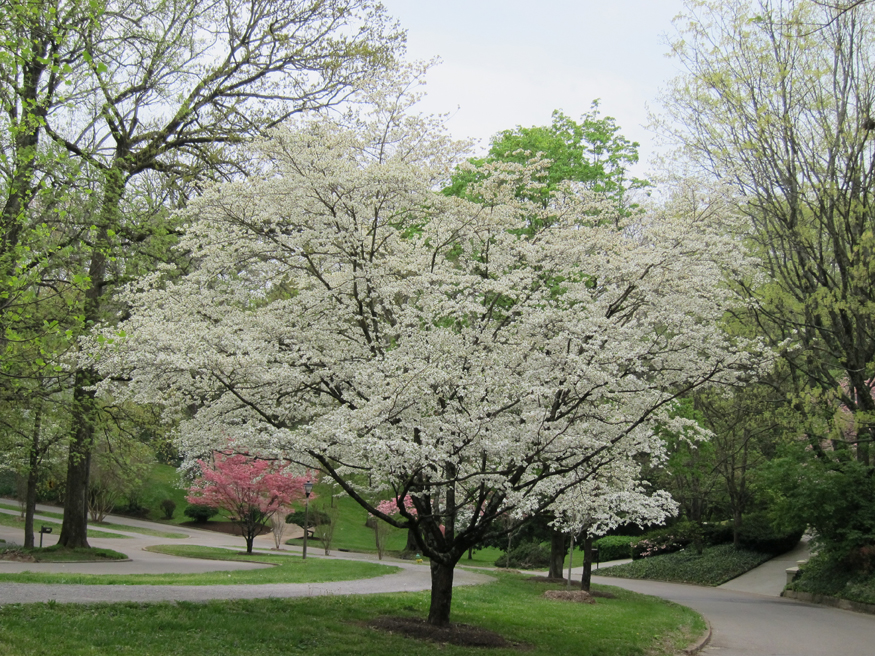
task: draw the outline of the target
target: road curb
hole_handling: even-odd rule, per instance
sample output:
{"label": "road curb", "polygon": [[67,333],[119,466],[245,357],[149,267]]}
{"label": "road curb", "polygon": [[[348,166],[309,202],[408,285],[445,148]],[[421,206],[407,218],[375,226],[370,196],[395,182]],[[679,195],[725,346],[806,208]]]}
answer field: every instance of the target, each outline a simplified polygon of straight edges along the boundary
{"label": "road curb", "polygon": [[706,624],[706,630],[702,636],[695,642],[682,651],[683,654],[692,655],[696,654],[700,651],[710,642],[712,635],[712,628],[710,623],[707,619],[703,617]]}
{"label": "road curb", "polygon": [[875,604],[871,604],[825,595],[793,590],[784,590],[781,594],[782,597],[799,601],[851,611],[866,614],[875,615]]}

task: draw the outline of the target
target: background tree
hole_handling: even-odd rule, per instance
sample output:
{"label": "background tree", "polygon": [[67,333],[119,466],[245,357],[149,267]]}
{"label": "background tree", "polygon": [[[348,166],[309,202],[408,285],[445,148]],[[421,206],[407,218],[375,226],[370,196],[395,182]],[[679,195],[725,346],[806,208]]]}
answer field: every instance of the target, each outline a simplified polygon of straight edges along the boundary
{"label": "background tree", "polygon": [[[840,491],[857,479],[855,471],[844,463],[850,457],[871,470],[870,446],[875,432],[872,382],[875,377],[875,278],[873,273],[875,164],[872,109],[875,91],[873,36],[875,9],[867,2],[835,9],[822,2],[739,1],[727,2],[691,1],[678,23],[679,32],[671,47],[686,72],[675,80],[666,96],[666,117],[660,124],[663,134],[679,144],[698,173],[725,184],[738,213],[749,221],[746,239],[763,261],[763,275],[740,285],[740,292],[750,300],[752,324],[775,344],[794,343],[786,354],[791,405],[800,422],[796,435],[807,441],[806,457],[820,461],[806,465],[799,461],[798,480],[807,480],[821,469],[831,473],[822,477]],[[832,431],[831,416],[840,405],[847,408],[855,429],[843,437]],[[786,494],[797,498],[798,487],[785,475]],[[812,510],[813,504],[800,501],[800,506]]]}
{"label": "background tree", "polygon": [[[461,153],[457,144],[447,141],[436,122],[407,116],[409,80],[401,78],[396,89],[379,89],[372,105],[357,113],[306,120],[261,142],[252,157],[264,165],[264,175],[212,188],[185,213],[189,224],[181,244],[197,264],[184,277],[153,276],[140,281],[125,299],[133,304],[131,318],[103,334],[127,336],[101,353],[101,371],[126,378],[133,402],[165,401],[169,417],[180,418],[182,450],[198,454],[229,435],[248,450],[315,465],[369,512],[400,529],[413,529],[421,552],[430,558],[432,589],[429,623],[449,622],[454,565],[504,513],[519,516],[545,511],[566,488],[590,476],[601,463],[662,450],[654,427],[685,423],[666,414],[673,400],[699,386],[734,378],[735,367],[749,368],[754,358],[741,340],[731,345],[715,323],[727,307],[729,290],[718,284],[724,263],[743,267],[729,238],[682,210],[656,213],[624,230],[581,220],[593,211],[610,212],[610,202],[587,195],[559,192],[546,207],[513,192],[538,177],[538,165],[496,164],[475,193],[488,201],[481,204],[432,192],[446,183]],[[417,513],[382,514],[369,499],[411,497]],[[200,408],[193,417],[185,415],[193,403]]]}
{"label": "background tree", "polygon": [[[787,354],[794,373],[808,388],[799,395],[836,394],[852,412],[859,427],[852,447],[861,462],[868,463],[874,405],[871,392],[875,352],[875,325],[872,270],[873,228],[872,194],[875,163],[871,141],[873,94],[873,9],[864,4],[835,18],[827,8],[811,2],[690,2],[672,51],[688,72],[676,79],[666,97],[666,119],[660,123],[663,133],[678,142],[703,173],[721,180],[734,192],[736,209],[750,221],[749,240],[763,261],[764,277],[741,288],[753,302],[755,324],[777,344],[791,338],[801,346]],[[801,26],[819,22],[825,27],[812,33]],[[799,26],[794,34],[788,34],[787,26]]]}
{"label": "background tree", "polygon": [[536,155],[549,161],[538,188],[525,190],[529,199],[546,206],[552,194],[564,183],[572,182],[580,184],[582,188],[609,197],[621,212],[628,210],[631,202],[629,192],[647,187],[647,181],[628,176],[628,168],[638,162],[638,143],[629,141],[620,134],[620,129],[613,118],[599,116],[598,101],[594,101],[589,112],[585,113],[578,123],[559,110],[553,112],[551,126],[518,127],[500,132],[492,138],[487,157],[468,160],[474,166],[455,171],[451,184],[444,190],[447,194],[470,197],[470,186],[483,177],[482,166],[489,162],[513,162],[523,165]]}
{"label": "background tree", "polygon": [[[93,184],[95,208],[79,231],[75,254],[66,265],[81,284],[76,300],[77,334],[123,310],[110,302],[117,286],[155,267],[168,257],[167,246],[174,240],[174,227],[166,222],[167,208],[182,204],[202,180],[230,176],[242,170],[233,146],[296,112],[344,103],[359,85],[372,81],[403,45],[403,36],[387,20],[381,6],[368,0],[303,0],[288,2],[262,0],[246,3],[194,0],[156,3],[140,0],[110,0],[100,3],[69,2],[57,5],[31,0],[14,0],[4,12],[4,37],[17,55],[5,55],[19,112],[7,124],[15,152],[3,220],[8,226],[2,252],[14,253],[28,204],[34,196],[39,156],[53,148],[50,160],[72,160]],[[98,380],[93,370],[86,368],[73,371],[70,450],[61,545],[86,546],[86,496],[91,448],[102,413],[89,388]],[[59,184],[74,187],[72,175]]]}
{"label": "background tree", "polygon": [[224,510],[238,527],[246,543],[246,553],[252,553],[253,541],[264,529],[272,517],[293,501],[304,498],[304,484],[311,476],[294,476],[273,462],[250,457],[242,454],[230,454],[215,452],[211,463],[199,459],[200,474],[190,488],[186,499],[189,503]]}

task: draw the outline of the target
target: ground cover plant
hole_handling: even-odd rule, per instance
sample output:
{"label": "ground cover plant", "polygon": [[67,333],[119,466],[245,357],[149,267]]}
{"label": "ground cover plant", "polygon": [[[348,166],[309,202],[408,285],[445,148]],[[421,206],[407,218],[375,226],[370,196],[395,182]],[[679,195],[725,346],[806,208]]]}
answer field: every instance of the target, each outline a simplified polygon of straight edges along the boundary
{"label": "ground cover plant", "polygon": [[768,554],[741,549],[736,549],[730,544],[704,547],[701,554],[697,554],[695,549],[688,547],[678,552],[652,556],[599,571],[599,575],[625,578],[670,581],[713,586],[719,585],[740,575],[769,560],[772,556]]}
{"label": "ground cover plant", "polygon": [[88,561],[101,562],[109,560],[124,560],[129,557],[125,554],[104,548],[66,548],[58,545],[44,548],[12,548],[5,550],[0,549],[0,560],[10,560],[30,562],[79,562]]}
{"label": "ground cover plant", "polygon": [[[8,526],[21,529],[24,529],[24,523],[17,516],[0,511],[0,525]],[[105,530],[88,528],[88,538],[125,538],[130,537],[121,534]],[[61,524],[55,522],[45,521],[39,521],[36,525],[51,527],[55,533],[60,530]]]}
{"label": "ground cover plant", "polygon": [[801,570],[796,579],[787,585],[787,589],[791,590],[840,598],[863,603],[875,604],[875,571],[856,569],[823,557],[814,556]]}
{"label": "ground cover plant", "polygon": [[[184,533],[165,531],[160,531],[144,527],[135,526],[105,522],[89,522],[89,526],[93,526],[111,528],[156,537],[175,539],[183,539],[189,536]],[[64,514],[48,511],[38,511],[36,514],[40,516],[51,517],[61,519]],[[0,508],[18,510],[15,506],[8,504],[0,504]],[[89,537],[102,537],[98,535]]]}
{"label": "ground cover plant", "polygon": [[100,575],[65,573],[27,572],[12,574],[0,574],[0,581],[32,583],[103,585],[207,585],[323,582],[349,580],[374,577],[395,572],[398,568],[369,562],[308,558],[305,562],[297,555],[240,554],[230,550],[192,545],[157,545],[147,550],[171,555],[204,559],[262,563],[274,566],[255,570],[210,572],[193,574],[115,574]]}
{"label": "ground cover plant", "polygon": [[[401,653],[411,656],[456,656],[467,654],[501,656],[521,654],[518,646],[485,650],[417,640],[371,628],[370,623],[382,617],[424,618],[428,608],[428,592],[358,596],[343,596],[168,604],[32,604],[0,607],[0,651],[9,656],[61,654],[68,656],[125,651],[127,655],[256,656],[278,653],[280,645],[316,656],[346,656]],[[495,632],[513,645],[524,645],[527,656],[618,656],[674,654],[704,632],[705,624],[695,612],[668,602],[612,588],[617,599],[601,599],[594,605],[550,601],[541,595],[553,586],[528,581],[517,575],[498,575],[496,583],[456,589],[452,621]],[[208,629],[209,640],[191,639]]]}

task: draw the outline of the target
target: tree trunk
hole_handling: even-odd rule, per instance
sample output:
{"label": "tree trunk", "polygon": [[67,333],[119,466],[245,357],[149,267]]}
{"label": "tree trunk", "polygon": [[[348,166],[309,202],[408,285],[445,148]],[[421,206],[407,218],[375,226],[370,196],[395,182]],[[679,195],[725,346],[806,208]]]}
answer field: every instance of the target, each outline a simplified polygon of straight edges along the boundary
{"label": "tree trunk", "polygon": [[[97,419],[95,393],[91,388],[100,379],[92,369],[79,369],[75,375],[72,420],[72,439],[69,449],[67,481],[63,521],[59,543],[66,547],[88,547],[87,536],[87,494],[90,456]],[[120,202],[124,193],[123,172],[118,169],[112,169],[105,174],[105,189],[102,203],[99,229],[91,255],[88,273],[91,285],[85,293],[84,316],[86,328],[95,325],[101,319],[101,307],[106,277],[107,254],[110,244],[110,226],[119,226],[118,215]]]}
{"label": "tree trunk", "polygon": [[408,529],[407,536],[407,541],[405,547],[405,551],[410,552],[418,552],[419,548],[418,544],[416,540],[415,533],[413,529]]}
{"label": "tree trunk", "polygon": [[58,543],[66,548],[88,548],[87,533],[87,517],[88,505],[87,501],[90,457],[94,425],[93,418],[94,394],[86,389],[91,383],[91,377],[88,372],[81,371],[76,374],[73,408],[73,439],[69,447],[62,527]]}
{"label": "tree trunk", "polygon": [[429,614],[427,620],[429,624],[436,626],[445,626],[449,624],[453,587],[454,565],[446,565],[440,563],[433,557],[430,561],[431,577],[431,594]]}
{"label": "tree trunk", "polygon": [[25,503],[24,548],[34,548],[34,518],[39,474],[40,456],[40,438],[42,415],[42,403],[38,402],[35,414],[33,433],[29,453],[28,472]]}
{"label": "tree trunk", "polygon": [[585,531],[583,541],[583,548],[584,558],[581,582],[581,590],[589,592],[591,587],[592,565],[593,561],[592,544],[593,540],[590,534]]}
{"label": "tree trunk", "polygon": [[566,536],[554,528],[551,533],[551,543],[550,564],[548,577],[558,579],[564,578],[563,568],[565,558],[567,551],[567,545]]}
{"label": "tree trunk", "polygon": [[740,511],[736,510],[733,513],[733,545],[735,549],[740,549],[740,532],[742,525],[742,515]]}

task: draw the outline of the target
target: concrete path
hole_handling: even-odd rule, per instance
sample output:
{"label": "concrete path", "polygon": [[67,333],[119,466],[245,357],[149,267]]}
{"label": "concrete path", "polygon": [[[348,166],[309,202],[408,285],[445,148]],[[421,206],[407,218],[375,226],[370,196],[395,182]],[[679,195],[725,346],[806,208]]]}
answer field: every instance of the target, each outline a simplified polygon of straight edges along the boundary
{"label": "concrete path", "polygon": [[[704,615],[712,625],[712,640],[701,652],[706,656],[871,656],[875,651],[875,616],[861,614],[783,599],[778,596],[786,578],[784,570],[805,555],[804,547],[778,560],[774,560],[718,588],[601,577],[594,570],[594,581],[661,597],[692,608]],[[329,583],[209,586],[93,586],[20,584],[0,583],[0,603],[25,603],[54,600],[60,602],[168,601],[354,594],[425,590],[431,587],[428,566],[386,559],[385,563],[401,567],[399,573],[364,580]],[[0,572],[22,571],[26,569],[45,571],[134,573],[212,571],[261,567],[251,564],[177,558],[143,551],[145,545],[163,543],[201,544],[241,550],[243,539],[216,533],[125,519],[110,519],[162,530],[180,530],[190,535],[184,540],[151,537],[130,533],[130,539],[89,539],[96,546],[103,546],[127,553],[133,560],[128,563],[34,565],[0,561]],[[487,573],[456,568],[456,585],[478,584],[491,580]],[[0,538],[21,541],[21,530],[0,526]],[[333,557],[375,559],[371,555],[334,552]],[[273,546],[271,537],[259,538],[265,548]],[[301,553],[296,547],[286,547],[285,551]],[[571,574],[579,579],[579,566]],[[318,550],[307,557],[320,557]],[[601,568],[618,563],[604,563]]]}
{"label": "concrete path", "polygon": [[708,619],[712,628],[712,638],[701,653],[706,656],[870,656],[875,653],[875,616],[850,612],[781,598],[780,593],[786,582],[785,570],[808,556],[808,543],[801,543],[796,549],[716,588],[678,584],[594,576],[592,581],[606,585],[612,585],[667,599],[694,609]]}
{"label": "concrete path", "polygon": [[[219,599],[240,599],[419,591],[431,589],[429,566],[386,558],[384,564],[402,568],[399,572],[368,579],[327,583],[193,586],[50,585],[0,582],[0,604],[43,602],[80,603],[134,601],[193,601]],[[111,530],[131,536],[127,539],[111,538],[88,538],[92,546],[108,548],[125,553],[132,559],[128,562],[79,563],[51,563],[41,564],[0,561],[0,574],[27,571],[130,574],[139,573],[189,573],[257,569],[271,566],[262,564],[182,558],[144,551],[145,546],[159,544],[194,544],[242,551],[245,545],[242,538],[216,532],[109,516],[107,522],[189,534],[185,539],[161,538],[123,531],[122,527]],[[456,569],[454,585],[471,585],[489,582],[492,578],[488,574]],[[22,529],[0,526],[0,538],[17,544],[23,541]],[[329,558],[377,561],[376,556],[333,551]],[[272,534],[256,538],[256,549],[276,554]],[[301,548],[284,545],[281,551],[290,555],[301,554]],[[308,559],[325,557],[321,549],[315,549],[308,549]],[[44,546],[55,544],[58,536],[54,533],[45,536]],[[37,510],[58,512],[57,508],[39,505]],[[36,514],[49,522],[58,520]],[[291,530],[285,539],[297,536]],[[18,513],[0,508],[0,512]],[[2,503],[15,503],[0,499]]]}

